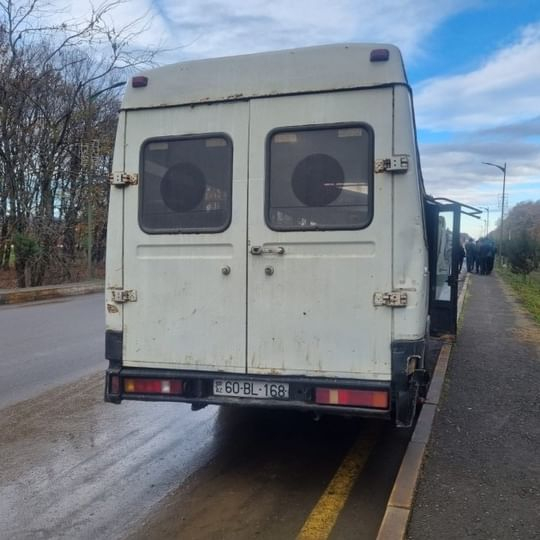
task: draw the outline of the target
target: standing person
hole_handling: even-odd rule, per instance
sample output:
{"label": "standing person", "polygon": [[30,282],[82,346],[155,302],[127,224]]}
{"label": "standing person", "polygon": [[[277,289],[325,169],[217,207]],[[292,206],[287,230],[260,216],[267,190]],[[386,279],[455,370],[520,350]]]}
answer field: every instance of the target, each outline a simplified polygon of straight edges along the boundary
{"label": "standing person", "polygon": [[476,253],[474,259],[474,265],[476,269],[476,274],[482,274],[484,259],[483,261],[484,249],[484,238],[479,238],[476,242]]}
{"label": "standing person", "polygon": [[490,251],[489,242],[486,238],[481,238],[479,241],[479,247],[477,244],[477,255],[479,259],[479,266],[481,275],[488,275],[488,259]]}
{"label": "standing person", "polygon": [[487,251],[486,264],[486,274],[489,274],[488,275],[492,272],[494,265],[494,260],[496,252],[496,249],[493,240],[492,240],[488,238],[486,242],[488,247]]}
{"label": "standing person", "polygon": [[476,252],[476,248],[474,240],[475,239],[469,238],[468,242],[465,245],[466,260],[467,268],[467,272],[473,272],[475,263]]}
{"label": "standing person", "polygon": [[460,243],[458,250],[458,274],[460,274],[462,270],[463,262],[465,258],[466,253],[463,245]]}
{"label": "standing person", "polygon": [[481,252],[482,240],[481,238],[476,241],[475,246],[475,257],[474,261],[475,271],[478,275],[480,273],[481,267]]}

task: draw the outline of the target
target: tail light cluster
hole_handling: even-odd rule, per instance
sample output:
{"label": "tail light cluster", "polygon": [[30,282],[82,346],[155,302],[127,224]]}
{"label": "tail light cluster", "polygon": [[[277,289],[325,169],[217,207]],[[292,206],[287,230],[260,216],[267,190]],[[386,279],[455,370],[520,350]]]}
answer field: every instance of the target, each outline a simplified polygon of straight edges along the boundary
{"label": "tail light cluster", "polygon": [[363,390],[332,388],[316,388],[315,395],[315,402],[319,404],[329,405],[354,406],[381,409],[389,409],[389,403],[388,392],[385,390]]}
{"label": "tail light cluster", "polygon": [[164,379],[142,378],[127,378],[123,380],[123,392],[127,394],[154,394],[177,395],[181,395],[183,392],[183,381],[176,379]]}

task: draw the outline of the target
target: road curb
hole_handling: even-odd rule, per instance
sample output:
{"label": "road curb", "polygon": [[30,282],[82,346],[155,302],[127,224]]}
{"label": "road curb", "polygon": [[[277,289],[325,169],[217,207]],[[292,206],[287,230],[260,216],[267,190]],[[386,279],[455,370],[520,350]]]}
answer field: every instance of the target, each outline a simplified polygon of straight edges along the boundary
{"label": "road curb", "polygon": [[[389,498],[384,516],[377,535],[377,540],[405,540],[409,519],[413,506],[416,488],[425,456],[426,450],[431,434],[433,423],[442,392],[445,377],[452,348],[452,342],[445,342],[439,354],[433,376],[426,399],[406,451]],[[470,277],[467,273],[458,301],[458,321],[462,311],[465,295],[470,282]]]}
{"label": "road curb", "polygon": [[8,289],[0,289],[0,305],[6,305],[22,303],[45,300],[69,296],[81,295],[104,291],[104,283],[101,281],[93,281],[91,282],[85,282],[62,285]]}

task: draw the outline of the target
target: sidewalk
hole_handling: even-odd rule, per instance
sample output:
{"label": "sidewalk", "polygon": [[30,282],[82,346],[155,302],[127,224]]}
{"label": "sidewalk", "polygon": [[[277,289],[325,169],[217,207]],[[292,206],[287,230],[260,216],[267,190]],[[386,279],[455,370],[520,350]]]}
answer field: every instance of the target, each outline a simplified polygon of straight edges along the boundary
{"label": "sidewalk", "polygon": [[408,538],[412,540],[459,540],[471,538],[482,540],[532,539],[540,537],[540,329],[523,311],[497,276],[474,276],[470,285],[457,342],[452,350],[443,393],[434,423],[408,529]]}
{"label": "sidewalk", "polygon": [[0,289],[0,305],[13,304],[28,302],[45,300],[62,297],[86,294],[103,291],[105,286],[103,281],[96,280],[91,281],[58,285],[54,285],[35,287],[8,289]]}

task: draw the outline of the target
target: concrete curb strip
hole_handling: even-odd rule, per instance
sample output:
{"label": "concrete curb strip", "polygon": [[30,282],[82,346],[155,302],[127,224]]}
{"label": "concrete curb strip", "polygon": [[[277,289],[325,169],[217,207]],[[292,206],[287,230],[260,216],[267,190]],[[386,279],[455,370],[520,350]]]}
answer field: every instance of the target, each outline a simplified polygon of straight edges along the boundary
{"label": "concrete curb strip", "polygon": [[[396,478],[376,540],[401,540],[405,538],[409,519],[413,506],[415,492],[438,405],[441,395],[452,347],[452,343],[445,343],[440,351],[428,393]],[[470,276],[467,274],[458,302],[458,320],[463,307],[465,294],[470,283]]]}
{"label": "concrete curb strip", "polygon": [[104,283],[101,281],[93,281],[91,282],[85,282],[62,285],[9,289],[0,289],[0,305],[14,304],[38,301],[70,296],[81,295],[104,291]]}

